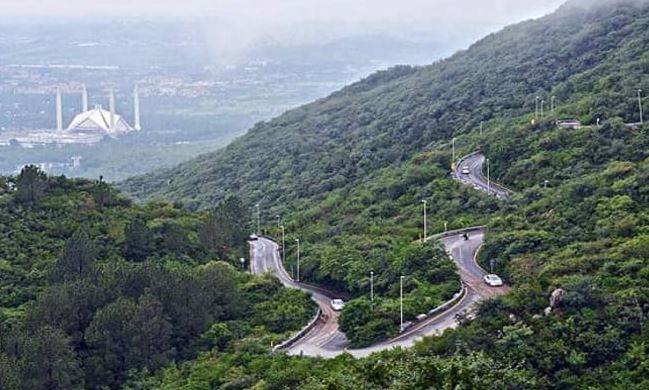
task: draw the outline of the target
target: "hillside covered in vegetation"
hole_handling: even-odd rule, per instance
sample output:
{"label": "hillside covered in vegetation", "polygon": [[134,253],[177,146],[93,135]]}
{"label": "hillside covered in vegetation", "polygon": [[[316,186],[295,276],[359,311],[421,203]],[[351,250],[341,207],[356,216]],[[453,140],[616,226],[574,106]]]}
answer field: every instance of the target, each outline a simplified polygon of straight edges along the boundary
{"label": "hillside covered in vegetation", "polygon": [[[397,67],[371,76],[328,97],[258,125],[227,148],[157,174],[133,178],[121,186],[141,199],[181,199],[189,209],[208,207],[229,195],[237,195],[252,212],[259,202],[264,230],[279,237],[276,215],[280,215],[288,235],[287,269],[296,269],[295,237],[302,241],[302,279],[359,297],[368,294],[370,271],[378,273],[375,281],[382,319],[371,329],[359,329],[359,333],[370,333],[363,344],[395,332],[397,321],[395,310],[399,275],[407,274],[405,313],[409,319],[450,296],[457,288],[457,278],[448,273],[431,277],[411,268],[402,260],[418,248],[414,243],[421,235],[421,199],[429,200],[429,232],[487,223],[495,211],[506,212],[512,207],[455,184],[448,176],[451,159],[451,138],[455,138],[456,156],[482,149],[491,160],[493,178],[519,191],[549,180],[549,186],[599,170],[619,157],[618,148],[635,150],[634,161],[641,160],[642,143],[625,145],[604,133],[604,129],[638,121],[637,88],[647,87],[649,57],[649,10],[645,1],[571,1],[547,17],[514,25],[489,36],[449,58],[426,67]],[[599,131],[581,129],[576,148],[564,147],[562,138],[543,143],[542,133],[552,130],[556,119],[574,119],[586,125],[607,124]],[[536,147],[555,147],[552,160],[548,152],[532,155]],[[483,138],[479,133],[481,120],[485,130]],[[570,153],[584,158],[567,160]],[[427,268],[439,269],[440,263]],[[559,134],[573,134],[567,129]]]}
{"label": "hillside covered in vegetation", "polygon": [[[156,202],[146,206],[122,205],[149,216],[146,225],[156,238],[161,207],[187,223],[188,242],[178,255],[200,270],[218,265],[204,262],[214,257],[237,264],[230,245],[207,245],[192,223],[228,213],[193,214],[185,210],[207,209],[233,201],[222,211],[237,210],[240,218],[252,218],[255,203],[260,203],[263,231],[278,236],[277,214],[287,230],[287,268],[295,267],[294,237],[302,242],[302,280],[352,294],[343,316],[353,310],[368,323],[353,324],[352,341],[362,345],[392,333],[400,274],[408,274],[404,313],[409,320],[419,311],[424,296],[432,306],[456,287],[453,269],[438,256],[438,248],[415,243],[421,232],[421,200],[429,199],[429,232],[486,223],[486,242],[479,259],[486,265],[491,263],[513,288],[509,295],[479,305],[475,318],[460,317],[461,326],[418,344],[413,350],[384,352],[366,359],[308,359],[268,353],[273,336],[250,342],[225,321],[225,327],[212,327],[197,340],[213,340],[149,367],[136,364],[123,387],[129,389],[427,389],[431,388],[592,389],[644,389],[648,387],[649,245],[649,126],[627,126],[639,120],[637,90],[649,91],[649,3],[635,0],[597,1],[572,0],[550,16],[506,28],[446,60],[421,68],[400,67],[376,74],[329,97],[260,124],[224,150],[158,174],[130,179],[121,187],[142,198],[175,200],[176,206]],[[2,264],[17,279],[2,289],[12,289],[21,296],[4,311],[18,336],[27,332],[41,297],[60,273],[49,271],[40,275],[14,261],[15,255]],[[310,314],[303,297],[290,293],[286,305],[277,305],[277,297],[249,285],[256,280],[235,272],[235,285],[246,292],[239,302],[256,304],[249,313],[254,319],[232,316],[278,333],[286,330],[271,312],[286,313],[292,328]],[[490,160],[492,177],[518,192],[511,200],[496,200],[450,180],[451,138],[455,137],[456,155],[481,150]],[[114,228],[93,238],[115,261],[129,264],[126,242],[133,242],[122,228]],[[31,375],[16,347],[0,354],[0,366],[22,368],[8,371]],[[165,269],[185,269],[156,244],[144,263],[164,261]],[[376,272],[377,309],[368,314],[366,304],[370,271]],[[131,297],[131,312],[145,299],[159,299],[165,311],[166,301],[152,288]],[[559,288],[566,292],[551,313],[543,313],[551,293]],[[577,118],[587,126],[559,129],[556,120]],[[24,202],[17,192],[2,197],[6,202]],[[25,227],[25,237],[44,228],[34,224]],[[64,258],[65,240],[58,239],[59,257]],[[41,258],[42,248],[24,261]],[[97,324],[87,336],[94,342]],[[26,238],[19,247],[34,245]],[[161,368],[152,374],[141,368]],[[93,316],[107,322],[108,314]],[[93,367],[99,357],[82,366]]]}
{"label": "hillside covered in vegetation", "polygon": [[245,250],[247,216],[237,213],[237,200],[230,199],[208,213],[187,213],[170,204],[156,203],[141,207],[133,205],[105,183],[46,176],[34,167],[28,167],[16,178],[0,178],[0,332],[0,388],[4,390],[25,389],[82,389],[119,388],[129,376],[153,372],[172,363],[194,358],[205,351],[264,347],[285,337],[284,333],[298,329],[312,316],[313,308],[307,297],[299,292],[284,289],[272,278],[257,278],[242,272],[239,260]]}

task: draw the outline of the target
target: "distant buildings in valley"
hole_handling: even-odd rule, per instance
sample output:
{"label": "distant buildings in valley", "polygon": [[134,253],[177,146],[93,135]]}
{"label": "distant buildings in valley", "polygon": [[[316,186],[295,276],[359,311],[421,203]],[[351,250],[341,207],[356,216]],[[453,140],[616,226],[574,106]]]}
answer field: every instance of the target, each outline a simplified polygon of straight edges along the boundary
{"label": "distant buildings in valley", "polygon": [[109,91],[109,110],[104,110],[100,104],[89,110],[87,89],[83,85],[81,93],[81,111],[70,123],[65,129],[63,125],[62,104],[61,90],[57,88],[56,95],[56,128],[49,130],[40,130],[21,132],[0,132],[0,146],[8,146],[15,144],[28,148],[40,145],[55,144],[96,144],[106,137],[116,137],[120,135],[141,131],[139,91],[136,85],[133,92],[134,117],[132,125],[127,122],[124,117],[116,113],[114,90]]}

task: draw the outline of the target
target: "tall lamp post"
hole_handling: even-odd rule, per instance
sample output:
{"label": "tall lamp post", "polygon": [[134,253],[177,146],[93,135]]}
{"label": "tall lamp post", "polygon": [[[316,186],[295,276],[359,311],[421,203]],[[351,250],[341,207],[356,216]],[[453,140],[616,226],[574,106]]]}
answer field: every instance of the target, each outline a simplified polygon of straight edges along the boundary
{"label": "tall lamp post", "polygon": [[487,191],[489,195],[491,193],[490,176],[490,163],[488,158],[486,159],[487,169]]}
{"label": "tall lamp post", "polygon": [[260,204],[258,203],[256,204],[257,220],[257,234],[261,234],[260,227]]}
{"label": "tall lamp post", "polygon": [[403,276],[404,275],[400,276],[400,332],[403,332],[403,281],[405,277]]}
{"label": "tall lamp post", "polygon": [[280,226],[282,237],[282,263],[285,264],[285,252],[286,254],[285,247],[285,229],[284,225],[282,225]]}
{"label": "tall lamp post", "polygon": [[299,239],[295,239],[295,241],[297,244],[297,279],[296,279],[299,284],[300,280],[300,241]]}
{"label": "tall lamp post", "polygon": [[422,200],[423,206],[423,242],[425,243],[427,240],[427,200]]}
{"label": "tall lamp post", "polygon": [[555,102],[556,96],[551,96],[551,113],[554,114],[555,104]]}
{"label": "tall lamp post", "polygon": [[640,118],[640,123],[641,125],[644,123],[643,118],[643,113],[642,98],[642,94],[643,90],[642,89],[638,89],[637,93],[638,95],[639,112]]}
{"label": "tall lamp post", "polygon": [[452,162],[451,166],[452,170],[455,164],[455,143],[456,139],[454,136],[452,139]]}
{"label": "tall lamp post", "polygon": [[373,311],[374,288],[374,285],[373,287],[374,281],[374,273],[372,270],[370,273],[370,294],[371,308]]}

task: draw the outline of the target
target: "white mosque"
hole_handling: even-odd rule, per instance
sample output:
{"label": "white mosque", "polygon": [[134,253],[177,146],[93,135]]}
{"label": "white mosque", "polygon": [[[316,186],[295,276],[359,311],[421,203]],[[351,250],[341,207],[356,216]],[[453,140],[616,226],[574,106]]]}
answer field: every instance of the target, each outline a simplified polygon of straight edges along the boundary
{"label": "white mosque", "polygon": [[14,132],[0,133],[0,146],[16,142],[25,147],[32,147],[45,144],[96,144],[106,137],[116,137],[141,130],[139,92],[136,85],[133,92],[134,116],[133,127],[126,121],[124,117],[116,113],[114,90],[109,91],[109,110],[103,109],[100,105],[88,110],[88,96],[87,89],[83,85],[82,92],[82,112],[76,115],[67,127],[63,128],[62,109],[62,98],[61,91],[57,87],[56,98],[56,130],[42,130],[26,132]]}

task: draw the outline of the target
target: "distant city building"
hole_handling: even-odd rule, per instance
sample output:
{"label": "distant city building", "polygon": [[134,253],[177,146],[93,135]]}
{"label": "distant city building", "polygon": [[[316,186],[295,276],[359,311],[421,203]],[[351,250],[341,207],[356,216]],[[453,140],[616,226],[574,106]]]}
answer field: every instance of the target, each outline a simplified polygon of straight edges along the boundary
{"label": "distant city building", "polygon": [[98,134],[107,135],[132,132],[136,130],[129,125],[123,117],[117,114],[112,114],[109,111],[102,109],[100,105],[91,110],[78,114],[72,121],[66,131],[72,133]]}
{"label": "distant city building", "polygon": [[82,94],[82,112],[75,116],[67,128],[63,129],[62,116],[62,99],[60,89],[57,88],[56,97],[56,129],[50,130],[41,130],[25,132],[0,132],[0,146],[8,146],[14,141],[24,147],[32,147],[36,145],[53,144],[94,144],[99,142],[105,137],[113,137],[141,130],[140,119],[140,105],[137,85],[133,92],[134,116],[134,126],[130,125],[122,116],[116,113],[114,92],[110,90],[109,101],[110,110],[106,110],[99,106],[87,111],[88,100],[87,91],[83,85]]}

